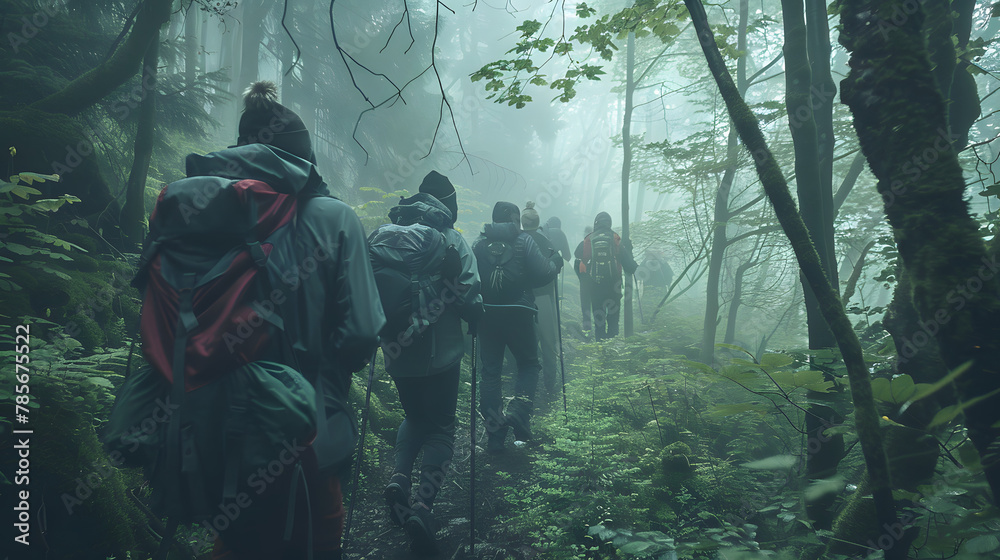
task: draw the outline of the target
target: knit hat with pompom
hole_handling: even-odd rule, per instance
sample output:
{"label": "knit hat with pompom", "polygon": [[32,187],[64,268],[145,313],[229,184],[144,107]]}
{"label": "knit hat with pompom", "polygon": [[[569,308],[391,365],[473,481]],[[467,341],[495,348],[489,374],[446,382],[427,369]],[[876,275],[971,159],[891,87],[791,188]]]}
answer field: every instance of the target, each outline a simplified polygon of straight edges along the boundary
{"label": "knit hat with pompom", "polygon": [[528,201],[525,206],[525,208],[521,213],[521,221],[522,229],[526,231],[534,230],[538,228],[540,223],[540,218],[538,212],[534,209],[535,203],[532,201]]}
{"label": "knit hat with pompom", "polygon": [[270,81],[259,81],[252,84],[244,93],[244,110],[239,123],[237,145],[243,145],[257,143],[274,146],[315,164],[316,160],[312,147],[309,133],[300,117],[294,112],[277,101],[277,85]]}

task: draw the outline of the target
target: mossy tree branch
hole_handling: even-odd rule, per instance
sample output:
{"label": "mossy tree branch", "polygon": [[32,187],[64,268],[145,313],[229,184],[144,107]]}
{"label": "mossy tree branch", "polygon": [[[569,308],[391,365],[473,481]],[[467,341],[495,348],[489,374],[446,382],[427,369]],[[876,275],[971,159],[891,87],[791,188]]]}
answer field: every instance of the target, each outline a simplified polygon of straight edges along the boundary
{"label": "mossy tree branch", "polygon": [[136,74],[151,42],[157,38],[160,26],[168,21],[170,16],[171,0],[144,0],[143,5],[127,38],[106,61],[75,79],[59,91],[30,105],[34,108],[51,113],[58,113],[73,116],[90,107],[112,92]]}

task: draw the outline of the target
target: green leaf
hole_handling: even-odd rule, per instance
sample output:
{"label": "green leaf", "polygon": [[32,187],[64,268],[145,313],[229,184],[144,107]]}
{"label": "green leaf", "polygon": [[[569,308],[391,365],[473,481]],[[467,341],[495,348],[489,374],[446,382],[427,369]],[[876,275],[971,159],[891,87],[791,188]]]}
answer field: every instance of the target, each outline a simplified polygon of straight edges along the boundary
{"label": "green leaf", "polygon": [[[1000,393],[1000,389],[997,389],[955,405],[952,405],[941,410],[932,420],[928,427],[934,427],[938,425],[949,421],[954,418],[965,409],[974,405],[977,403],[990,398]],[[954,409],[946,414],[944,413],[950,409]]]}
{"label": "green leaf", "polygon": [[903,405],[900,410],[900,415],[912,404],[938,391],[951,383],[970,368],[973,362],[970,360],[951,371],[945,376],[933,384],[920,384],[916,385],[917,391],[908,402]]}
{"label": "green leaf", "polygon": [[878,400],[896,405],[900,405],[906,402],[916,394],[917,388],[910,376],[904,374],[891,379],[879,378],[872,381],[872,387],[873,397]]}
{"label": "green leaf", "polygon": [[971,539],[965,543],[964,548],[967,552],[978,554],[983,554],[991,552],[1000,548],[1000,539],[994,535],[981,535]]}
{"label": "green leaf", "polygon": [[9,192],[23,199],[27,200],[30,195],[39,195],[42,193],[39,190],[28,186],[18,185]]}
{"label": "green leaf", "polygon": [[788,391],[794,390],[800,388],[805,388],[811,391],[823,393],[830,392],[834,386],[834,381],[826,380],[823,373],[819,371],[809,370],[801,371],[782,371],[771,373],[771,377],[783,390]]}
{"label": "green leaf", "polygon": [[619,551],[625,554],[637,555],[645,551],[651,547],[655,546],[654,543],[647,541],[633,541],[620,548]]}
{"label": "green leaf", "polygon": [[789,365],[794,361],[792,357],[786,354],[769,353],[762,356],[760,362],[761,366],[765,368],[781,368]]}
{"label": "green leaf", "polygon": [[798,464],[798,460],[795,456],[789,455],[779,455],[743,464],[743,467],[756,470],[783,470],[791,468]]}

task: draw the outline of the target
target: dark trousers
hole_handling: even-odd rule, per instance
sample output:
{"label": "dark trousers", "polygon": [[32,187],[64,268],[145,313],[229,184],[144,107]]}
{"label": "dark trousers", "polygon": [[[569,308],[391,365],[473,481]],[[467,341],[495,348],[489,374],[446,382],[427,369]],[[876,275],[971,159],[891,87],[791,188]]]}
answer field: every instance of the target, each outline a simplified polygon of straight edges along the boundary
{"label": "dark trousers", "polygon": [[591,299],[591,293],[592,289],[589,282],[588,278],[579,274],[578,276],[580,283],[580,297],[582,312],[582,329],[588,332],[591,328],[591,310],[592,306]]}
{"label": "dark trousers", "polygon": [[595,288],[592,292],[592,304],[595,326],[595,339],[599,340],[611,338],[617,335],[619,331],[619,321],[622,295],[620,289],[611,288],[607,289]]}
{"label": "dark trousers", "polygon": [[502,380],[501,375],[505,348],[509,348],[517,365],[517,375],[515,381],[515,401],[509,409],[510,414],[527,423],[532,411],[532,406],[541,367],[538,356],[538,340],[536,334],[535,313],[529,309],[517,307],[502,308],[489,307],[480,322],[478,331],[481,357],[480,411],[486,420],[487,429],[492,433],[504,420],[502,405]]}
{"label": "dark trousers", "polygon": [[[305,558],[308,539],[308,521],[312,521],[312,545],[315,560],[332,560],[341,558],[340,544],[345,515],[339,476],[320,474],[315,455],[311,447],[302,454],[301,460],[308,491],[295,478],[294,468],[285,468],[276,478],[272,478],[262,495],[249,494],[251,503],[247,511],[240,514],[255,514],[254,522],[224,531],[216,538],[212,554],[212,560],[288,560]],[[297,492],[292,539],[286,543],[284,537],[289,494],[293,491]]]}
{"label": "dark trousers", "polygon": [[453,458],[456,426],[456,413],[459,378],[461,362],[457,362],[453,367],[442,373],[423,377],[399,377],[394,379],[405,416],[399,428],[396,441],[394,473],[404,474],[409,481],[418,453],[422,450],[421,476],[416,498],[430,507],[443,484],[445,471]]}

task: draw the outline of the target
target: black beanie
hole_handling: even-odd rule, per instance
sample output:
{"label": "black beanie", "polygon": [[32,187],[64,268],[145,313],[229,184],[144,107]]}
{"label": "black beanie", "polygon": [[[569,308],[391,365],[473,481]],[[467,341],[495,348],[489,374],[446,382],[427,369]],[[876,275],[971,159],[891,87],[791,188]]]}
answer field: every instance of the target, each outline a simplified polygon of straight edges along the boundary
{"label": "black beanie", "polygon": [[316,164],[309,133],[300,117],[293,111],[277,102],[277,86],[271,81],[259,81],[251,85],[244,94],[245,109],[239,123],[237,145],[258,143],[273,146]]}
{"label": "black beanie", "polygon": [[513,222],[520,230],[520,212],[517,205],[509,202],[497,202],[493,210],[492,217],[494,223],[504,223]]}
{"label": "black beanie", "polygon": [[457,221],[457,210],[458,212],[456,191],[453,185],[447,177],[437,172],[432,170],[424,178],[419,188],[419,192],[429,194],[433,196],[451,211],[453,222]]}

